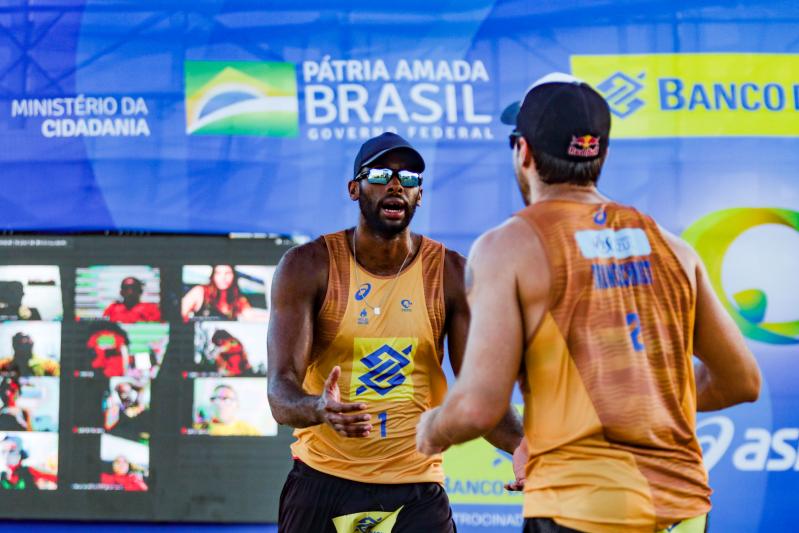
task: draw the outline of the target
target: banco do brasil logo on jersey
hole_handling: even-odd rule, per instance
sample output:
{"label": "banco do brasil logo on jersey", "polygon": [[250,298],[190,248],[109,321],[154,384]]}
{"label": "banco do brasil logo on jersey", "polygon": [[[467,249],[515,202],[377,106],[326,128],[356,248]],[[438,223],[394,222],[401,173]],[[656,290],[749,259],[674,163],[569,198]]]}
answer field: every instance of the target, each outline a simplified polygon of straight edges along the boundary
{"label": "banco do brasil logo on jersey", "polygon": [[355,338],[350,396],[351,400],[411,399],[413,395],[413,385],[410,379],[414,366],[413,362],[414,354],[418,342],[416,338]]}
{"label": "banco do brasil logo on jersey", "polygon": [[185,66],[185,98],[187,133],[203,135],[243,135],[281,137],[295,137],[299,134],[298,104],[295,66],[291,63],[279,62],[218,62],[186,61]]}
{"label": "banco do brasil logo on jersey", "polygon": [[[799,319],[783,321],[765,321],[768,299],[765,291],[757,287],[736,291],[729,297],[722,282],[722,275],[725,263],[725,257],[732,244],[744,233],[759,226],[774,225],[786,227],[799,233],[799,212],[786,209],[768,208],[733,208],[712,213],[700,219],[685,230],[683,238],[693,246],[703,259],[712,285],[723,305],[735,321],[745,336],[756,341],[779,345],[792,344],[799,344]],[[783,286],[778,290],[786,290]],[[783,280],[787,283],[793,280]]]}

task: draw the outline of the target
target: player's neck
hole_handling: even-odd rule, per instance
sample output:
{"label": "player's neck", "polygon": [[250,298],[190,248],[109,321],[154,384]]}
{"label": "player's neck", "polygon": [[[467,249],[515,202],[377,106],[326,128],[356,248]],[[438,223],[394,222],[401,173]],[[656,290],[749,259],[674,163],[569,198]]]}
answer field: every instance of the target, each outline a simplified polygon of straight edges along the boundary
{"label": "player's neck", "polygon": [[418,244],[421,240],[419,236],[413,235],[408,227],[398,233],[390,236],[374,231],[362,222],[354,229],[347,233],[350,247],[354,244],[358,264],[373,274],[382,275],[391,275],[396,274],[401,265],[410,263],[417,252]]}
{"label": "player's neck", "polygon": [[600,193],[594,185],[579,185],[567,183],[549,184],[544,183],[536,178],[530,180],[530,204],[550,200],[566,200],[585,203],[601,203],[610,200]]}

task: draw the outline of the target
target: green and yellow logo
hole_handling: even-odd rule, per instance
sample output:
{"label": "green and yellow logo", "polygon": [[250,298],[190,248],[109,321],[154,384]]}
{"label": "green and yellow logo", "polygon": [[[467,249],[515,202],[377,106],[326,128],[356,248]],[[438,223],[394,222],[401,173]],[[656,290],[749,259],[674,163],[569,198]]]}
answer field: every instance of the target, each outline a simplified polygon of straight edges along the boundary
{"label": "green and yellow logo", "polygon": [[707,53],[697,54],[571,55],[571,73],[595,87],[606,99],[613,115],[612,138],[627,138],[729,136],[799,136],[799,121],[796,117],[799,108],[799,54]]}
{"label": "green and yellow logo", "polygon": [[243,135],[281,137],[296,137],[299,132],[297,87],[295,66],[291,63],[279,62],[220,62],[186,61],[185,66],[185,98],[187,133],[198,135]]}
{"label": "green and yellow logo", "polygon": [[729,299],[722,284],[722,269],[726,253],[732,243],[745,232],[755,227],[767,224],[775,224],[789,227],[799,232],[799,212],[786,209],[768,208],[733,208],[712,213],[700,219],[685,230],[683,238],[695,248],[705,263],[712,285],[725,308],[730,314],[746,337],[755,340],[772,344],[799,344],[799,320],[780,322],[764,322],[767,305],[767,295],[757,287],[737,292]]}

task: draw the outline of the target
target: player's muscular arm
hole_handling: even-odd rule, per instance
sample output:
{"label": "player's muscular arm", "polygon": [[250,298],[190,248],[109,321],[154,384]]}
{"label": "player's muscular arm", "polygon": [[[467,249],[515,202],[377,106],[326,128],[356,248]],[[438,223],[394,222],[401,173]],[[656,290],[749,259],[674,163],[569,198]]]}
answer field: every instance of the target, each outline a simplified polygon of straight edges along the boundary
{"label": "player's muscular arm", "polygon": [[424,415],[418,428],[417,446],[424,453],[434,453],[455,444],[489,433],[507,412],[513,387],[520,369],[525,340],[529,337],[528,331],[536,328],[546,307],[548,290],[548,268],[545,257],[540,251],[540,244],[526,223],[518,219],[512,220],[478,239],[470,255],[469,266],[472,270],[473,282],[468,298],[471,310],[471,319],[461,373],[442,406]]}
{"label": "player's muscular arm", "polygon": [[741,403],[755,401],[759,396],[761,377],[757,362],[745,342],[738,328],[721,304],[712,287],[702,263],[698,260],[696,272],[697,288],[696,321],[694,336],[694,351],[702,363],[695,367],[697,390],[697,410],[702,411],[713,411]]}
{"label": "player's muscular arm", "polygon": [[341,404],[337,380],[340,374],[339,366],[333,369],[325,382],[324,389],[320,394],[308,394],[302,386],[310,361],[313,342],[314,320],[327,288],[328,257],[324,242],[318,240],[288,251],[279,263],[273,279],[271,295],[271,311],[268,334],[268,397],[273,416],[277,422],[297,428],[327,423],[343,436],[367,436],[371,430],[369,415],[352,413],[366,408],[364,404]]}
{"label": "player's muscular arm", "polygon": [[[465,265],[465,259],[455,252],[448,250],[445,263],[444,282],[447,310],[447,323],[446,327],[450,360],[455,374],[459,376],[469,328],[470,312],[467,299],[467,295],[474,281],[471,268],[467,269]],[[485,435],[486,440],[496,447],[512,454],[519,445],[524,435],[520,417],[513,408],[509,407],[495,428]]]}
{"label": "player's muscular arm", "polygon": [[684,241],[661,228],[662,232],[684,269],[696,293],[696,317],[694,333],[694,350],[701,363],[694,367],[697,387],[697,410],[702,411],[713,411],[744,402],[755,401],[759,395],[760,383],[760,372],[754,357],[748,348],[739,330],[720,302],[711,285],[702,261],[693,249]]}

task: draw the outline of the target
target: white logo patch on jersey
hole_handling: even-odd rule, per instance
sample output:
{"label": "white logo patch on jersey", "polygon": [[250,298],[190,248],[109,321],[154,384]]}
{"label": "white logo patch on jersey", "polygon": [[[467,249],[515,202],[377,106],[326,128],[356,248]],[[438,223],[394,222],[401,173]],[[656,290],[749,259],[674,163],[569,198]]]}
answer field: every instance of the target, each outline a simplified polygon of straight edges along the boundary
{"label": "white logo patch on jersey", "polygon": [[612,229],[596,230],[583,230],[575,233],[575,238],[583,256],[589,259],[624,259],[636,256],[646,256],[651,254],[651,246],[645,231],[639,228],[626,228],[617,231]]}

